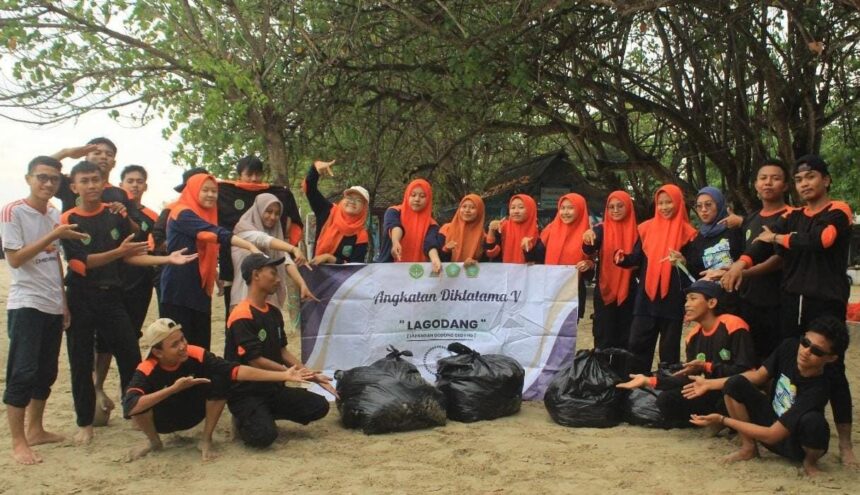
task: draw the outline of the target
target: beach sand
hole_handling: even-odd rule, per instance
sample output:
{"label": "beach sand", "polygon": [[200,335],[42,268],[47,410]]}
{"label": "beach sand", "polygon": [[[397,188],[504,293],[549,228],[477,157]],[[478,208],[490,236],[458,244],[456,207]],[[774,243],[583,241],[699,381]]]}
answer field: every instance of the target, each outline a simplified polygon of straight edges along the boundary
{"label": "beach sand", "polygon": [[[726,466],[718,460],[738,448],[734,440],[707,437],[697,429],[662,431],[624,425],[609,429],[575,429],[558,426],[550,418],[541,402],[524,403],[520,414],[499,420],[468,424],[449,422],[446,426],[422,431],[372,436],[342,428],[335,404],[326,418],[307,427],[280,421],[281,438],[270,448],[259,452],[230,439],[230,416],[226,408],[215,435],[221,457],[203,464],[195,447],[200,427],[184,434],[184,438],[164,436],[166,449],[129,464],[123,460],[130,447],[141,444],[144,437],[115,411],[108,427],[97,428],[93,444],[77,448],[69,439],[76,432],[65,345],[60,356],[60,374],[47,407],[46,427],[67,436],[67,442],[35,447],[45,462],[35,466],[21,466],[12,461],[8,426],[0,427],[0,494],[47,493],[89,494],[178,493],[188,494],[249,493],[350,494],[374,493],[463,494],[641,493],[665,494],[684,493],[860,493],[860,472],[845,469],[840,465],[834,428],[829,452],[822,460],[823,475],[811,480],[800,476],[797,466],[762,449],[762,459]],[[847,358],[849,379],[855,399],[860,394],[860,333],[855,326]],[[220,298],[213,309],[213,350],[220,354],[223,349],[223,309]],[[5,369],[8,346],[5,311],[0,314],[0,364]],[[589,314],[580,323],[577,348],[589,348],[592,343]],[[5,306],[9,277],[5,262],[0,262],[0,305]],[[118,389],[116,370],[112,369],[106,390]],[[854,426],[853,436],[860,455],[860,427]],[[298,337],[294,330],[290,338],[292,350],[297,353]],[[153,304],[146,324],[156,317]],[[852,301],[860,297],[856,287]]]}

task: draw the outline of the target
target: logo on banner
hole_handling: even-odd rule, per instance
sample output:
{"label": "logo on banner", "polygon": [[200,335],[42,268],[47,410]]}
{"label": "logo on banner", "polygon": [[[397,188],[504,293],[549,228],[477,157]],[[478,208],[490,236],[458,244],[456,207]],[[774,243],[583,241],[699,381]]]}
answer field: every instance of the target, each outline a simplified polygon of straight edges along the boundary
{"label": "logo on banner", "polygon": [[454,264],[456,263],[452,263],[448,265],[447,266],[445,270],[447,276],[453,278],[459,276],[461,270],[459,266],[460,265]]}
{"label": "logo on banner", "polygon": [[478,275],[480,270],[478,265],[476,264],[469,266],[465,267],[466,276],[469,278],[477,278]]}
{"label": "logo on banner", "polygon": [[258,337],[261,342],[265,341],[266,337],[267,337],[267,333],[265,329],[260,329],[260,330],[258,333]]}
{"label": "logo on banner", "polygon": [[424,353],[423,360],[423,365],[428,373],[435,374],[437,367],[437,361],[442,358],[449,357],[451,354],[445,346],[437,345],[430,348]]}
{"label": "logo on banner", "polygon": [[241,199],[236,199],[234,202],[234,208],[237,210],[243,210],[245,207],[245,202]]}
{"label": "logo on banner", "polygon": [[413,264],[409,269],[409,273],[412,278],[417,279],[421,278],[424,274],[424,268],[419,264]]}

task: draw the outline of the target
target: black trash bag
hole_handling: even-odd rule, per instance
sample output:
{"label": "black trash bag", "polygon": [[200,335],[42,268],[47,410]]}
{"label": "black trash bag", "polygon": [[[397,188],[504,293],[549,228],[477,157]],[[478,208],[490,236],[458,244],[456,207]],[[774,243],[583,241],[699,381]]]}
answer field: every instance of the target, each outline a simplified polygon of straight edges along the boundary
{"label": "black trash bag", "polygon": [[437,377],[436,386],[445,396],[447,404],[447,415],[449,419],[464,422],[471,422],[494,419],[515,414],[520,410],[525,371],[517,361],[507,356],[496,354],[483,355],[460,343],[455,342],[448,345],[448,350],[457,354],[437,361]]}
{"label": "black trash bag", "polygon": [[640,426],[666,429],[671,428],[668,424],[658,406],[657,400],[662,391],[648,388],[640,388],[631,391],[628,396],[624,414],[624,420],[630,424]]}
{"label": "black trash bag", "polygon": [[627,391],[614,386],[624,380],[612,368],[609,363],[611,357],[616,354],[630,354],[622,349],[578,350],[572,362],[559,371],[548,386],[544,398],[545,407],[554,421],[564,426],[604,428],[615,426],[621,422]]}
{"label": "black trash bag", "polygon": [[389,346],[389,355],[367,366],[358,367],[344,371],[338,370],[335,374],[339,398],[336,402],[344,427],[352,429],[360,429],[366,434],[376,434],[401,431],[407,431],[445,425],[446,421],[444,395],[422,378],[415,366],[403,360],[400,356],[412,356],[411,351],[401,351]]}

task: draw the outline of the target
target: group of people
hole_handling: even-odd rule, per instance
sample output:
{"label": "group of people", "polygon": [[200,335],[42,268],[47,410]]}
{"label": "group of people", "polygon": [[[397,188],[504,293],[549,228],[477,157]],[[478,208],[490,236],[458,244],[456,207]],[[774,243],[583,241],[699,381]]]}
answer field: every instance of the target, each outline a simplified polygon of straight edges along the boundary
{"label": "group of people", "polygon": [[[238,161],[236,182],[219,180],[200,167],[184,172],[178,198],[158,214],[142,205],[148,173],[136,164],[123,169],[119,188],[107,182],[116,161],[116,145],[99,137],[84,146],[32,159],[25,174],[31,194],[0,211],[3,242],[13,277],[8,298],[10,347],[5,395],[15,459],[25,465],[41,461],[31,446],[61,439],[42,428],[42,413],[56,375],[62,327],[66,329],[79,443],[92,441],[95,419],[115,406],[102,387],[113,357],[120,375],[123,411],[148,438],[132,458],[162,447],[158,434],[187,429],[204,420],[201,452],[211,458],[211,434],[226,403],[234,417],[234,431],[248,446],[267,447],[277,437],[276,418],[306,424],[328,414],[328,401],[306,389],[312,381],[336,395],[328,377],[306,368],[288,349],[282,314],[287,276],[295,282],[303,299],[314,299],[297,266],[368,261],[370,237],[367,228],[371,197],[361,185],[347,188],[335,203],[318,189],[320,178],[333,175],[334,162],[315,161],[301,185],[316,218],[313,252],[306,255],[298,246],[303,226],[290,190],[263,182],[263,162],[252,156]],[[536,200],[523,193],[510,197],[505,219],[488,221],[482,196],[472,193],[462,198],[452,220],[440,226],[433,217],[433,191],[430,182],[419,178],[407,184],[402,202],[385,211],[376,262],[430,262],[433,273],[440,274],[443,262],[537,263],[574,266],[580,274],[580,318],[585,314],[585,280],[595,279],[593,325],[596,348],[626,348],[630,356],[622,366],[632,379],[619,387],[658,387],[663,414],[703,425],[717,423],[738,431],[745,443],[733,460],[754,457],[757,442],[800,461],[811,474],[828,446],[829,430],[822,414],[826,402],[832,403],[842,461],[855,464],[851,441],[852,405],[843,361],[848,339],[844,321],[849,289],[846,271],[852,214],[847,204],[829,198],[830,174],[822,158],[810,154],[794,164],[794,184],[804,206],[788,207],[789,170],[776,160],[761,165],[754,184],[763,208],[743,218],[731,213],[720,190],[705,186],[695,198],[699,227],[692,225],[681,188],[666,183],[654,195],[654,217],[638,224],[632,196],[621,190],[609,194],[600,224],[592,225],[585,197],[571,192],[558,199],[556,217],[541,230]],[[224,358],[211,354],[211,304],[216,285],[223,294],[227,317]],[[142,329],[154,286],[161,319]],[[696,323],[687,338],[686,360],[680,358],[683,321]],[[773,406],[756,390],[771,378]],[[60,159],[82,159],[64,176]],[[658,341],[660,368],[652,374],[651,367]],[[69,265],[64,286],[60,247]],[[61,199],[62,212],[50,204],[53,197]]]}

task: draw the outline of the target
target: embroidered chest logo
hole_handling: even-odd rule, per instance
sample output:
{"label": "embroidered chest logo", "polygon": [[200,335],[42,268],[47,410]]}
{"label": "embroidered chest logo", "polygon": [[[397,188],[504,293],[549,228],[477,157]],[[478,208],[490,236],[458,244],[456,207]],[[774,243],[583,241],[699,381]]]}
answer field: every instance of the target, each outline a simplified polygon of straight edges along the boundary
{"label": "embroidered chest logo", "polygon": [[725,348],[724,348],[719,351],[719,355],[722,360],[727,361],[731,359],[731,351]]}
{"label": "embroidered chest logo", "polygon": [[115,228],[113,228],[110,232],[111,237],[112,239],[117,240],[119,239],[120,235],[119,231]]}
{"label": "embroidered chest logo", "polygon": [[342,255],[346,258],[350,257],[352,253],[353,249],[353,245],[345,245],[342,250]]}
{"label": "embroidered chest logo", "polygon": [[245,206],[245,202],[241,199],[236,199],[234,202],[234,208],[237,210],[244,210]]}
{"label": "embroidered chest logo", "polygon": [[261,342],[265,341],[267,336],[267,333],[265,329],[260,329],[258,333],[258,337]]}

